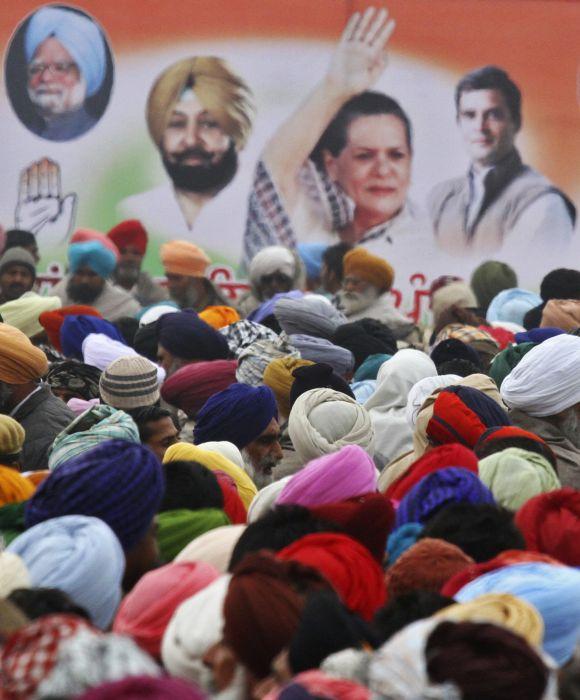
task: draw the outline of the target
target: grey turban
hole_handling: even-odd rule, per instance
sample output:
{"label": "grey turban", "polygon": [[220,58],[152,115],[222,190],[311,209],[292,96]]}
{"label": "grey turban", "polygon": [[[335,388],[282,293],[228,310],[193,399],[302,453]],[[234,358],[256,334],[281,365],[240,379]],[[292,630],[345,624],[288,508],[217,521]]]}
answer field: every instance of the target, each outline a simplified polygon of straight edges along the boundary
{"label": "grey turban", "polygon": [[302,358],[317,363],[325,363],[331,366],[336,374],[343,377],[353,371],[355,360],[353,353],[349,350],[340,346],[335,345],[328,340],[307,335],[294,334],[288,337],[290,342],[299,352]]}
{"label": "grey turban", "polygon": [[311,460],[337,451],[346,445],[356,444],[373,457],[374,452],[374,428],[368,411],[349,396],[334,390],[324,388],[310,390],[299,396],[293,406],[289,416],[288,431],[298,457],[304,465]]}
{"label": "grey turban", "polygon": [[347,322],[346,317],[324,298],[318,295],[307,295],[299,299],[283,298],[276,302],[274,309],[274,313],[281,327],[288,335],[295,334],[302,334],[329,339],[339,326]]}

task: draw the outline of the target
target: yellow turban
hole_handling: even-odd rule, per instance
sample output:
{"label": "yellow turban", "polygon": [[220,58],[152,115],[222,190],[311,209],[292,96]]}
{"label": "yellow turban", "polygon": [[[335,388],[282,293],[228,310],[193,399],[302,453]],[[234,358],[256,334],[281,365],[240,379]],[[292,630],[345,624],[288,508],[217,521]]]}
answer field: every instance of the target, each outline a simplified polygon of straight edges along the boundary
{"label": "yellow turban", "polygon": [[25,437],[25,432],[23,426],[11,417],[6,415],[0,415],[0,455],[15,455],[21,452]]}
{"label": "yellow turban", "polygon": [[0,465],[0,507],[13,503],[19,503],[27,500],[31,498],[35,492],[35,488],[31,482],[14,469]]}
{"label": "yellow turban", "polygon": [[149,95],[146,112],[148,126],[152,139],[159,148],[172,108],[179,100],[184,90],[190,87],[203,107],[210,112],[227,134],[233,139],[237,150],[241,150],[245,145],[251,132],[254,113],[253,94],[244,81],[236,75],[224,59],[214,57],[191,57],[175,63],[162,73],[153,86]]}
{"label": "yellow turban", "polygon": [[245,471],[222,455],[216,452],[209,451],[188,443],[179,442],[168,448],[163,459],[163,464],[177,460],[194,461],[213,471],[222,471],[231,477],[235,482],[240,498],[247,509],[257,493],[257,489],[253,482]]}
{"label": "yellow turban", "polygon": [[483,595],[469,602],[455,604],[436,612],[435,617],[458,622],[468,621],[475,622],[487,622],[505,627],[524,638],[529,644],[537,647],[541,645],[544,637],[544,624],[541,616],[531,604],[513,595],[492,593]]}
{"label": "yellow turban", "polygon": [[343,269],[345,278],[352,275],[357,277],[365,281],[383,291],[387,291],[391,288],[394,281],[394,271],[391,265],[387,261],[380,257],[372,254],[362,247],[356,247],[347,253],[343,259]]}
{"label": "yellow turban", "polygon": [[9,384],[24,384],[38,379],[45,375],[48,369],[48,363],[46,355],[39,348],[35,347],[23,333],[14,327],[4,323],[0,323],[0,380]]}
{"label": "yellow turban", "polygon": [[313,365],[312,361],[302,359],[291,356],[273,359],[267,366],[263,375],[263,383],[268,386],[273,390],[280,413],[287,417],[290,412],[290,391],[295,378],[291,374],[296,368],[304,366]]}
{"label": "yellow turban", "polygon": [[209,306],[199,313],[199,317],[215,329],[219,329],[240,321],[240,316],[234,308],[227,306]]}
{"label": "yellow turban", "polygon": [[18,298],[0,305],[0,315],[4,322],[17,328],[30,338],[44,331],[44,329],[39,320],[40,313],[53,311],[60,308],[62,303],[59,297],[55,296],[41,296],[33,292],[27,292]]}
{"label": "yellow turban", "polygon": [[174,274],[195,277],[204,277],[207,266],[211,263],[210,259],[202,249],[190,242],[181,240],[175,240],[161,245],[160,250],[161,261],[166,274]]}

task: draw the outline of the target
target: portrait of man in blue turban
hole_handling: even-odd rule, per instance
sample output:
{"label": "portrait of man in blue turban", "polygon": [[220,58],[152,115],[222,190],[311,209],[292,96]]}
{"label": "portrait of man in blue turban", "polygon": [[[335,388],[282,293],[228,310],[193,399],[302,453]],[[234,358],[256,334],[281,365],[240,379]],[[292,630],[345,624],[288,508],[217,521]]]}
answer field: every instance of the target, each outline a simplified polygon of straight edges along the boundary
{"label": "portrait of man in blue turban", "polygon": [[[16,33],[10,49],[15,55],[7,60],[7,82],[14,109],[25,126],[35,134],[51,141],[66,141],[79,137],[91,129],[98,121],[105,109],[112,82],[112,63],[109,49],[101,29],[90,17],[74,9],[58,5],[47,5],[36,11]],[[10,85],[10,79],[16,77],[17,84]]]}

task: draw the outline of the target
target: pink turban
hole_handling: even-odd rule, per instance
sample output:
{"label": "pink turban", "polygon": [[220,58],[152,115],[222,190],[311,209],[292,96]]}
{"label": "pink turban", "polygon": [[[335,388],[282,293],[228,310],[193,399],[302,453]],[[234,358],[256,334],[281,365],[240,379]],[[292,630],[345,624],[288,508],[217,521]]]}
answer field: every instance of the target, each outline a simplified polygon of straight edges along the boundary
{"label": "pink turban", "polygon": [[140,647],[159,660],[161,656],[161,642],[166,628],[175,611],[180,604],[206,587],[219,576],[219,572],[212,566],[204,562],[183,561],[170,563],[143,576],[132,590],[123,600],[113,623],[113,631],[130,636]]}
{"label": "pink turban", "polygon": [[293,476],[285,486],[276,500],[276,505],[293,504],[308,507],[334,503],[374,492],[377,487],[377,474],[373,459],[358,445],[347,445],[337,452],[329,454],[309,462],[306,467]]}

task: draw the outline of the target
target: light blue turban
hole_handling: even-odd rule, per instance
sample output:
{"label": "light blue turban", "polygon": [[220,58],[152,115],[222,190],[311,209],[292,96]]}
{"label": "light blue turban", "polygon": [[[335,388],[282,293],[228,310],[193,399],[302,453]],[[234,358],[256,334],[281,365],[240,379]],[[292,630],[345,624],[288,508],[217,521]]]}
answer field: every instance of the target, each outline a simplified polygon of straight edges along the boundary
{"label": "light blue turban", "polygon": [[87,84],[87,95],[92,96],[101,88],[106,74],[107,62],[104,38],[98,26],[89,18],[72,10],[51,6],[47,6],[38,10],[32,17],[27,27],[24,45],[27,63],[30,63],[39,45],[47,39],[53,37],[61,43],[72,56]]}
{"label": "light blue turban", "polygon": [[[60,433],[56,437],[49,450],[48,463],[49,470],[54,470],[69,460],[92,449],[103,442],[114,439],[120,439],[137,444],[141,443],[137,425],[129,414],[106,405],[102,404],[93,406],[78,417]],[[77,426],[81,423],[87,424],[87,422],[92,423],[91,427],[84,430],[79,431]]]}
{"label": "light blue turban", "polygon": [[377,383],[376,380],[365,380],[352,382],[350,386],[358,404],[364,404],[366,401],[375,392]]}
{"label": "light blue turban", "polygon": [[105,630],[112,621],[122,596],[121,585],[125,567],[125,558],[119,541],[109,526],[98,518],[79,515],[68,515],[47,520],[27,530],[12,542],[8,550],[21,557],[29,571],[32,586],[57,588],[69,595],[74,602],[86,610],[97,627]]}
{"label": "light blue turban", "polygon": [[543,618],[545,629],[543,649],[561,666],[566,663],[572,655],[580,636],[580,571],[572,567],[551,565],[547,563],[532,562],[512,565],[484,574],[462,588],[454,597],[459,603],[468,602],[486,593],[508,593],[521,598],[535,607]]}
{"label": "light blue turban", "polygon": [[103,245],[100,241],[94,240],[82,242],[73,243],[69,246],[68,251],[69,266],[70,270],[73,274],[81,267],[86,265],[98,275],[104,278],[109,277],[115,269],[117,261],[114,253]]}
{"label": "light blue turban", "polygon": [[508,322],[517,324],[522,326],[524,317],[528,311],[543,303],[539,295],[524,289],[516,288],[503,290],[496,295],[491,302],[486,315],[486,319],[489,323],[496,322]]}
{"label": "light blue turban", "polygon": [[323,259],[323,255],[329,247],[327,244],[315,243],[299,243],[297,247],[298,253],[306,267],[307,277],[311,279],[318,279],[320,276]]}

